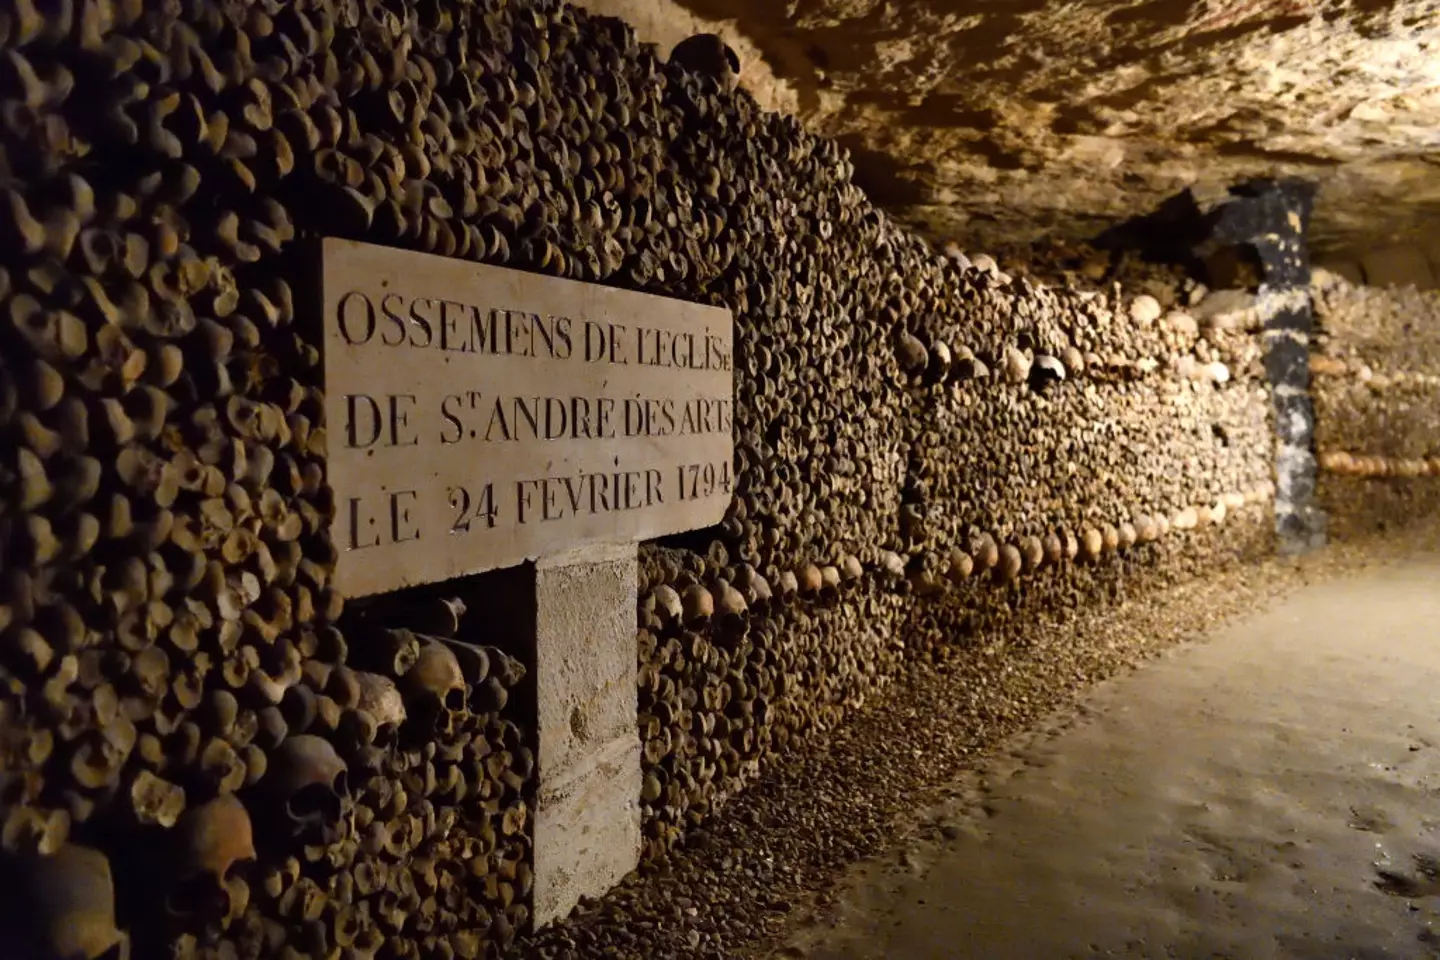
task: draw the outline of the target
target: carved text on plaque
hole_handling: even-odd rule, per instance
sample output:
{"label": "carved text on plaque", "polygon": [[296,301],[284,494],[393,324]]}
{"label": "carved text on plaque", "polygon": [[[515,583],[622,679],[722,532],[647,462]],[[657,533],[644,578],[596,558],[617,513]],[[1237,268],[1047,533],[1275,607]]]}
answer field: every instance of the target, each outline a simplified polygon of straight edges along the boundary
{"label": "carved text on plaque", "polygon": [[715,524],[722,519],[733,492],[732,318],[724,309],[425,254],[326,238],[322,254],[328,478],[335,495],[334,535],[340,552],[336,582],[352,597],[508,566],[587,543],[644,539]]}

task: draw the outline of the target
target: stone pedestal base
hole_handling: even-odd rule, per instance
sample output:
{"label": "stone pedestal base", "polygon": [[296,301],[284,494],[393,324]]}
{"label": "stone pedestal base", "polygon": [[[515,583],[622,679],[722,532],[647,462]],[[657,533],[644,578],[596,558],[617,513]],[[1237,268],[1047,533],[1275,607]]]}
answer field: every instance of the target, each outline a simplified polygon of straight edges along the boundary
{"label": "stone pedestal base", "polygon": [[640,756],[633,738],[617,738],[569,770],[560,781],[543,781],[537,804],[534,845],[534,921],[537,928],[554,920],[563,919],[583,896],[599,896],[612,888],[637,866],[640,847]]}
{"label": "stone pedestal base", "polygon": [[640,847],[641,748],[637,725],[635,613],[636,603],[636,546],[631,543],[593,548],[539,560],[534,567],[536,627],[535,634],[538,744],[538,791],[534,827],[534,868],[533,923],[538,928],[567,915],[582,897],[603,895],[638,865]]}

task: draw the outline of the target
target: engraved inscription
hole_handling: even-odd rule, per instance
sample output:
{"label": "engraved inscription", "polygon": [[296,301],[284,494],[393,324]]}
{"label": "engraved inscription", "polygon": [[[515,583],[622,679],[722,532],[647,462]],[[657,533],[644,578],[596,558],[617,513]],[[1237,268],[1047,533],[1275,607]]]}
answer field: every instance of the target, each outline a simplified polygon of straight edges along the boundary
{"label": "engraved inscription", "polygon": [[506,566],[592,542],[642,539],[714,524],[722,518],[734,492],[732,320],[723,309],[347,241],[325,240],[322,263],[329,479],[335,493],[335,537],[341,549],[336,578],[347,594],[362,595]]}

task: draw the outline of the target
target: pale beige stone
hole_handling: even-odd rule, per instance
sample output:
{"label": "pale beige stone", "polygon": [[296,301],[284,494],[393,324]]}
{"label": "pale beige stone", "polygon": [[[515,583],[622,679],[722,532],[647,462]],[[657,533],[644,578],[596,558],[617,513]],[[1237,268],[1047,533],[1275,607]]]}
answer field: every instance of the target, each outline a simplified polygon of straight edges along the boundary
{"label": "pale beige stone", "polygon": [[337,584],[352,597],[514,565],[588,543],[634,541],[711,525],[722,520],[733,490],[733,323],[728,310],[401,250],[327,238],[324,242],[323,269],[328,476],[336,497]]}
{"label": "pale beige stone", "polygon": [[642,782],[634,673],[637,655],[634,622],[637,582],[635,545],[593,546],[537,563],[534,568],[535,647],[538,749],[537,764],[538,785],[534,829],[534,919],[537,927],[567,915],[581,897],[602,895],[637,866],[641,842],[640,805]]}

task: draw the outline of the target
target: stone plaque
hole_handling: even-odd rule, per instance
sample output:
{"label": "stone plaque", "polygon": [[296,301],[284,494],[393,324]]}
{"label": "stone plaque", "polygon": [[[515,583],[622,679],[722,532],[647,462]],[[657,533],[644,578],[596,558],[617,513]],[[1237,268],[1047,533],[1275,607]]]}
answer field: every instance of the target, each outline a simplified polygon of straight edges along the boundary
{"label": "stone plaque", "polygon": [[350,241],[325,239],[322,254],[328,478],[335,495],[334,533],[338,547],[337,584],[349,596],[361,596],[513,565],[590,543],[638,540],[713,525],[722,519],[734,491],[732,319],[727,310],[595,285]]}

